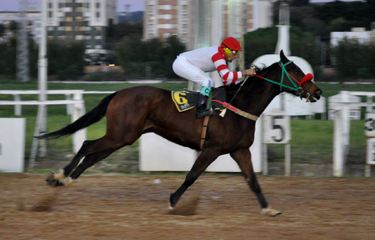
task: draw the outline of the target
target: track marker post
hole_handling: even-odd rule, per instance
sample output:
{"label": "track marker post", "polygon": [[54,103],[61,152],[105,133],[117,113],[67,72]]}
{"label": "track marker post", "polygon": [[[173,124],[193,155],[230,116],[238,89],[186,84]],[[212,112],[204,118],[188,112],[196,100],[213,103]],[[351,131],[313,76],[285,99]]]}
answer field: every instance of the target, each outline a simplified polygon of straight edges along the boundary
{"label": "track marker post", "polygon": [[291,137],[290,128],[290,117],[285,112],[278,109],[276,109],[271,112],[264,115],[264,126],[263,124],[264,134],[263,169],[263,174],[268,176],[268,163],[267,148],[267,144],[284,144],[284,176],[291,176],[291,152],[290,141]]}

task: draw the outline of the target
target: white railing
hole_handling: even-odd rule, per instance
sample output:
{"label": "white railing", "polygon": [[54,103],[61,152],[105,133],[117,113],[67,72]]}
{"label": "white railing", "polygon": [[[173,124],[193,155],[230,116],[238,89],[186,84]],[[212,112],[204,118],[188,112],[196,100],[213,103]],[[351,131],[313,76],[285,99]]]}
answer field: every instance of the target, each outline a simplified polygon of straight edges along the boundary
{"label": "white railing", "polygon": [[[0,90],[0,95],[12,95],[14,100],[12,101],[1,101],[4,103],[1,105],[14,105],[14,116],[22,116],[22,105],[37,105],[38,100],[32,101],[22,101],[22,95],[38,95],[40,91],[36,90]],[[65,95],[65,99],[66,101],[78,99],[82,99],[82,95],[89,95],[93,94],[98,95],[105,95],[113,93],[115,91],[95,91],[73,90],[48,90],[47,93],[49,95]],[[55,105],[62,104],[67,104],[67,114],[72,114],[72,104],[69,104],[69,102],[61,102],[62,100],[54,100]]]}
{"label": "white railing", "polygon": [[[350,137],[350,110],[356,108],[361,109],[359,108],[365,107],[368,113],[375,109],[375,103],[372,102],[372,98],[375,94],[374,92],[356,92],[342,91],[339,93],[345,96],[341,102],[336,102],[333,108],[334,124],[333,151],[333,176],[340,177],[344,175],[345,171],[345,167],[346,157],[348,153],[349,149]],[[350,102],[349,100],[351,95],[360,96],[366,96],[367,98],[366,102]],[[365,175],[368,175],[370,167],[366,164]]]}
{"label": "white railing", "polygon": [[366,98],[366,103],[370,104],[371,105],[366,107],[367,112],[371,112],[374,108],[371,104],[373,102],[373,98],[375,97],[375,93],[373,92],[355,91],[340,91],[340,93],[336,95],[330,97],[328,101],[329,108],[328,113],[329,119],[334,119],[334,114],[333,112],[337,109],[336,105],[339,104],[339,105],[344,102],[346,103],[350,103],[351,104],[351,108],[349,110],[350,118],[355,120],[359,120],[361,117],[361,107],[354,104],[352,103],[358,103],[362,104],[363,103],[362,98]]}
{"label": "white railing", "polygon": [[[0,106],[15,106],[15,115],[18,116],[22,115],[22,106],[31,106],[48,105],[46,106],[55,105],[67,105],[67,112],[71,117],[71,121],[73,122],[83,115],[85,112],[85,108],[84,101],[82,96],[83,94],[83,90],[49,90],[48,94],[60,95],[64,95],[69,100],[50,100],[42,102],[35,100],[31,100],[21,101],[21,95],[34,95],[39,94],[39,91],[29,90],[21,91],[23,90],[0,90],[0,94],[7,95],[14,95],[14,101],[5,101],[7,100],[0,101]],[[73,151],[76,153],[86,139],[86,130],[84,129],[77,132],[72,136],[73,146]],[[33,155],[34,148],[31,151],[31,155]],[[33,146],[35,145],[33,142]],[[33,158],[32,156],[29,158]]]}
{"label": "white railing", "polygon": [[[65,100],[49,100],[43,103],[37,100],[22,100],[22,96],[36,95],[40,94],[38,90],[0,90],[0,95],[12,95],[14,100],[6,100],[0,101],[0,106],[14,106],[14,116],[22,116],[22,106],[36,106],[44,104],[45,105],[66,105],[67,113],[69,115],[71,115],[71,121],[73,122],[85,113],[85,108],[84,104],[83,95],[105,95],[113,93],[115,91],[95,91],[73,90],[48,90],[47,93],[49,95],[61,95],[65,96]],[[77,152],[81,146],[82,142],[86,140],[86,130],[81,130],[73,135],[73,151]]]}
{"label": "white railing", "polygon": [[[31,103],[34,101],[26,101],[30,103],[24,103],[26,102],[22,100],[21,96],[26,95],[39,95],[39,91],[37,90],[0,90],[0,95],[12,95],[14,99],[14,104],[10,104],[10,102],[12,101],[1,101],[4,102],[8,102],[9,104],[2,104],[5,105],[14,105],[14,115],[17,116],[21,116],[22,114],[22,105],[38,105]],[[82,99],[82,94],[85,92],[82,90],[48,90],[47,93],[49,95],[65,95],[65,100]],[[67,104],[67,114],[71,114],[72,109],[71,104]],[[37,102],[39,101],[35,101],[33,102]],[[67,103],[63,103],[61,104],[65,104]]]}
{"label": "white railing", "polygon": [[[8,105],[19,105],[17,106],[28,105],[36,106],[41,105],[68,105],[73,106],[72,109],[70,116],[71,114],[71,121],[73,122],[76,120],[85,113],[84,101],[82,99],[80,100],[52,100],[44,102],[34,101],[0,101],[0,106]],[[77,152],[82,144],[86,139],[86,130],[84,129],[73,134],[73,152]]]}

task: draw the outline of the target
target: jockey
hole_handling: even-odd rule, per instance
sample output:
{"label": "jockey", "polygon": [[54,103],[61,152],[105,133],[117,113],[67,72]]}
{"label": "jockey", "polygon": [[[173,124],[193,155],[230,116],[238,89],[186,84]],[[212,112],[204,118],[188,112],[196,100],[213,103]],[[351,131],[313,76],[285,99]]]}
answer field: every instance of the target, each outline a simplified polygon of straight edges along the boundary
{"label": "jockey", "polygon": [[194,82],[199,83],[201,87],[197,107],[197,117],[202,117],[210,114],[210,110],[207,106],[207,101],[211,91],[212,84],[212,80],[205,74],[209,72],[217,71],[222,79],[224,85],[236,84],[240,82],[239,79],[245,76],[252,76],[256,74],[255,69],[252,68],[240,71],[230,71],[228,67],[228,62],[230,62],[238,57],[238,53],[241,49],[240,43],[234,37],[226,37],[219,46],[205,47],[182,53],[176,58],[173,64],[173,71],[179,76]]}

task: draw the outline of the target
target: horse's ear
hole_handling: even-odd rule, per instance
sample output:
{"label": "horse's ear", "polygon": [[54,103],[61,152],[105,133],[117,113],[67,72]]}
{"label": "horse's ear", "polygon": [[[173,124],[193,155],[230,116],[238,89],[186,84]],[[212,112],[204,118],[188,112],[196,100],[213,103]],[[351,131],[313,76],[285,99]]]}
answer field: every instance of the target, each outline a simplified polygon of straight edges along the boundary
{"label": "horse's ear", "polygon": [[285,55],[282,49],[280,52],[280,59],[282,63],[287,63],[289,60]]}

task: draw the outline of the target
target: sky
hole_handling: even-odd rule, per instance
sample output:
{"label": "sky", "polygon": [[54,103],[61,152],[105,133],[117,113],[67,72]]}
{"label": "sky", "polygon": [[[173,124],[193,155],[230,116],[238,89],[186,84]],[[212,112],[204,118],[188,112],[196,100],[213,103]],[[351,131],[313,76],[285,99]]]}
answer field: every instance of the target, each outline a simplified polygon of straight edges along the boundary
{"label": "sky", "polygon": [[[130,4],[130,11],[143,11],[144,9],[144,1],[142,0],[117,0],[117,11],[122,11],[126,8],[125,7],[126,4]],[[0,0],[0,11],[15,11],[19,9],[18,2],[21,0]],[[28,0],[29,4],[32,5],[36,6],[40,5],[40,0]]]}
{"label": "sky", "polygon": [[[144,9],[144,0],[117,0],[117,11],[123,11],[125,8],[126,3],[131,5],[130,10],[131,11],[143,11]],[[0,11],[14,11],[18,10],[18,2],[21,0],[0,0]],[[310,0],[311,3],[318,3],[331,2],[335,0]],[[40,0],[28,0],[29,3],[34,5],[35,6],[41,5],[40,4]],[[358,0],[340,0],[345,2],[356,1],[360,1]]]}

